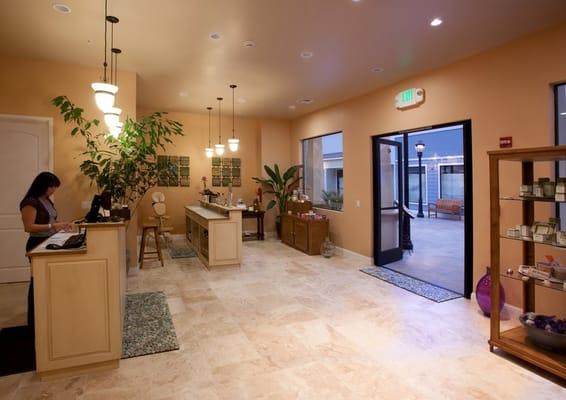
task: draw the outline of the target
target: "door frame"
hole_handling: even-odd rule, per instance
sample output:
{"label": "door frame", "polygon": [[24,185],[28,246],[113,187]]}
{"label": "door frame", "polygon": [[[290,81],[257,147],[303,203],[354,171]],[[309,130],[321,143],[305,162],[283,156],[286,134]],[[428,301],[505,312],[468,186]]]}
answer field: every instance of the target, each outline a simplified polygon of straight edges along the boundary
{"label": "door frame", "polygon": [[[464,297],[470,300],[473,289],[473,252],[474,248],[473,207],[473,197],[472,136],[472,119],[468,119],[438,124],[379,134],[371,136],[373,144],[376,138],[383,138],[402,135],[406,138],[409,133],[444,128],[457,125],[461,125],[463,134],[464,178]],[[408,168],[407,167],[409,151],[408,146],[403,145],[403,154],[403,190],[408,186]],[[374,187],[373,210],[374,214],[373,241],[374,250],[377,237],[376,233],[377,231],[375,214],[380,210],[376,210],[377,200]],[[376,157],[374,151],[374,146],[372,146],[373,181],[375,187]],[[408,196],[403,195],[404,204],[408,206]]]}
{"label": "door frame", "polygon": [[[0,113],[0,121],[29,122],[47,123],[48,145],[48,170],[53,171],[54,160],[53,153],[54,148],[53,127],[53,117],[30,116],[15,114],[8,114]],[[4,271],[0,268],[0,283],[22,282],[29,281],[31,274],[29,265],[27,268],[9,269]]]}
{"label": "door frame", "polygon": [[[403,191],[402,166],[404,162],[402,151],[401,143],[383,138],[374,136],[372,139],[372,148],[374,161],[373,164],[373,190],[374,202],[373,225],[373,256],[375,265],[381,265],[390,263],[402,259],[403,255],[402,245],[403,229],[402,217],[404,200]],[[399,201],[397,206],[398,216],[398,248],[389,249],[385,251],[381,251],[381,243],[376,238],[381,238],[381,215],[382,207],[376,207],[377,203],[381,204],[381,176],[380,171],[381,167],[379,146],[382,144],[398,147],[397,156],[398,160],[397,171],[397,189]],[[390,207],[390,209],[395,209],[395,207]]]}

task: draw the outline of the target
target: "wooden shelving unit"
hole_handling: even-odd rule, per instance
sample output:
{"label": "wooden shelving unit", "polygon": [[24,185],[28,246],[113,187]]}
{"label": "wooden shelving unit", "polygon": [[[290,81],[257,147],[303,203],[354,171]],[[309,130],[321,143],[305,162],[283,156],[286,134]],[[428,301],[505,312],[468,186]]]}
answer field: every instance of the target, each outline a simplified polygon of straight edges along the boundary
{"label": "wooden shelving unit", "polygon": [[[506,200],[521,200],[522,212],[522,224],[532,225],[535,220],[534,211],[534,205],[536,201],[556,204],[552,199],[529,197],[501,197],[499,189],[499,167],[501,161],[514,161],[521,164],[522,172],[522,185],[532,185],[534,180],[534,163],[544,161],[548,162],[566,160],[566,146],[554,146],[538,148],[501,150],[488,152],[490,173],[490,231],[491,253],[491,278],[492,282],[491,295],[491,324],[489,345],[492,352],[495,346],[566,380],[566,355],[543,350],[530,342],[526,336],[524,328],[520,326],[503,332],[500,330],[499,293],[499,287],[500,277],[505,275],[500,269],[500,239],[522,240],[523,252],[523,264],[530,265],[535,265],[535,245],[549,245],[557,247],[555,243],[542,243],[510,237],[501,234],[500,217],[500,208]],[[535,289],[543,285],[531,278],[523,282],[523,312],[535,311]],[[566,293],[561,285],[553,285],[545,287],[560,291],[566,304]],[[515,270],[513,277],[518,280],[518,274]]]}

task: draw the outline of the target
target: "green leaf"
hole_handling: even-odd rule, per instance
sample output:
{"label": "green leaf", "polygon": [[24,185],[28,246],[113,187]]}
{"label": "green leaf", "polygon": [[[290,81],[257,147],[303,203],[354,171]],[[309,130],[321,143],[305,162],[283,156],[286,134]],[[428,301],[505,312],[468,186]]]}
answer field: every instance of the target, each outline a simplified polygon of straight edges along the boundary
{"label": "green leaf", "polygon": [[268,204],[267,206],[267,210],[270,210],[271,209],[277,204],[275,200],[271,200]]}

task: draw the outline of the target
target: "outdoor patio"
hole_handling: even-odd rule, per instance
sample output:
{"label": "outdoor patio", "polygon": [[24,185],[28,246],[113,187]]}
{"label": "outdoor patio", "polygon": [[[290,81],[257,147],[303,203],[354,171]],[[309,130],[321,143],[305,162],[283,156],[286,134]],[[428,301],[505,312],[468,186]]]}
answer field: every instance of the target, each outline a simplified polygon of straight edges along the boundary
{"label": "outdoor patio", "polygon": [[438,218],[428,218],[425,213],[425,218],[416,218],[411,221],[411,237],[413,244],[413,252],[405,251],[403,260],[386,265],[388,268],[459,293],[464,294],[464,225],[463,216],[461,222],[455,218],[439,214]]}

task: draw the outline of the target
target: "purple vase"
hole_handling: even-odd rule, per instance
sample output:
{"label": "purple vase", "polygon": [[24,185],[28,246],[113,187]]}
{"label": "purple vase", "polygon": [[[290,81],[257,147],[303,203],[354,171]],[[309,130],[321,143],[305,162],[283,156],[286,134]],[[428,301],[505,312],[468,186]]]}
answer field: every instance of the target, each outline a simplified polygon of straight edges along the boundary
{"label": "purple vase", "polygon": [[[478,282],[476,288],[476,298],[480,308],[486,316],[490,316],[491,312],[491,282],[490,267],[486,267],[486,273]],[[500,312],[505,304],[505,294],[503,286],[499,283],[500,298],[500,302],[499,306]]]}

